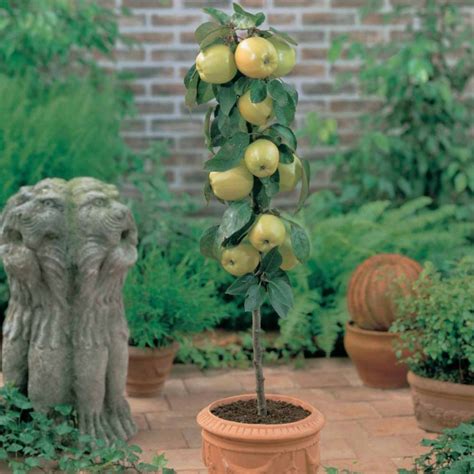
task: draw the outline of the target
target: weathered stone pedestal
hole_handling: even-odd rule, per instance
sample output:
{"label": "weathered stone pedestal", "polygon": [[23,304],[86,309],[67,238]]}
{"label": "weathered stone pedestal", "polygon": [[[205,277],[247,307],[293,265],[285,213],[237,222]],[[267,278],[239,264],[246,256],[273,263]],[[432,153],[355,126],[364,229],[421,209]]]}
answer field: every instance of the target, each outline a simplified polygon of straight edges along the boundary
{"label": "weathered stone pedestal", "polygon": [[91,178],[79,178],[69,181],[48,178],[31,187],[25,187],[9,200],[0,217],[0,252],[8,277],[11,295],[3,330],[3,374],[5,383],[12,383],[28,395],[37,411],[58,404],[71,404],[77,409],[80,431],[111,442],[115,439],[129,439],[137,431],[127,402],[124,397],[128,355],[128,331],[122,300],[122,289],[127,270],[136,262],[137,229],[129,209],[118,201],[118,192],[115,187]]}

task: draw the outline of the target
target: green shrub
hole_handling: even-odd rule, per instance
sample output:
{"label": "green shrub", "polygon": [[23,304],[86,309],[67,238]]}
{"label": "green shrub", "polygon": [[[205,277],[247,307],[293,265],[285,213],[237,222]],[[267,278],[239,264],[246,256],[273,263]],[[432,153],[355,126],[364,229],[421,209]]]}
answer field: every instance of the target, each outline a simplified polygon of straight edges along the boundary
{"label": "green shrub", "polygon": [[80,433],[75,422],[75,414],[70,406],[60,405],[51,409],[50,413],[33,412],[31,402],[15,388],[7,386],[0,388],[0,461],[6,461],[11,471],[16,474],[26,473],[34,469],[51,472],[75,473],[80,471],[85,472],[163,472],[163,474],[171,474],[175,471],[166,468],[166,461],[163,455],[156,456],[151,463],[140,462],[139,457],[142,449],[135,445],[130,446],[124,441],[117,441],[108,447],[104,441]]}
{"label": "green shrub", "polygon": [[458,208],[453,205],[442,206],[435,210],[428,209],[432,201],[428,198],[420,198],[409,202],[400,207],[394,208],[386,200],[367,204],[348,213],[336,213],[333,202],[338,200],[330,193],[321,193],[312,197],[303,217],[310,232],[312,243],[312,256],[306,268],[301,268],[293,273],[296,307],[285,320],[281,320],[282,344],[292,344],[308,350],[323,349],[327,354],[331,353],[348,317],[346,306],[346,291],[349,278],[357,265],[370,256],[380,253],[400,253],[421,262],[430,260],[443,270],[448,270],[456,259],[474,253],[473,239],[474,233],[474,224],[457,219]]}
{"label": "green shrub", "polygon": [[421,445],[432,448],[428,452],[418,457],[415,461],[414,469],[409,470],[401,469],[397,470],[399,474],[469,474],[474,472],[474,420],[473,422],[460,424],[458,427],[444,430],[442,434],[435,439],[424,439]]}
{"label": "green shrub", "polygon": [[117,14],[111,9],[105,7],[98,2],[86,0],[24,0],[18,1],[6,0],[0,3],[0,71],[8,75],[33,75],[48,80],[54,80],[75,73],[93,70],[98,73],[97,64],[92,54],[98,53],[104,56],[110,56],[117,41],[127,41],[119,32]]}
{"label": "green shrub", "polygon": [[131,272],[127,280],[124,293],[126,310],[130,331],[130,341],[132,345],[140,347],[162,347],[180,339],[183,335],[199,332],[212,327],[218,320],[221,309],[217,302],[215,286],[208,272],[208,266],[196,252],[192,250],[178,262],[174,262],[165,251],[158,247],[142,251],[138,262]]}
{"label": "green shrub", "polygon": [[10,78],[0,75],[0,95],[2,99],[2,106],[0,110],[0,181],[2,185],[0,192],[0,209],[4,205],[8,197],[16,192],[21,186],[34,183],[46,177],[58,177],[69,179],[75,176],[91,176],[108,181],[114,181],[121,170],[120,162],[124,160],[128,150],[120,135],[122,108],[117,101],[114,81],[102,85],[100,90],[85,82],[72,80],[66,83],[54,85],[36,94],[31,93],[31,79]]}
{"label": "green shrub", "polygon": [[[362,116],[360,128],[364,132],[356,145],[331,157],[328,164],[335,167],[335,176],[342,179],[341,186],[342,196],[345,201],[351,203],[377,199],[391,199],[399,202],[421,196],[430,196],[436,205],[455,202],[468,203],[474,196],[474,149],[470,135],[472,124],[472,97],[466,97],[464,93],[474,70],[474,46],[469,16],[464,15],[454,3],[441,0],[425,0],[421,6],[417,3],[386,15],[387,19],[410,20],[405,33],[401,38],[368,46],[360,42],[347,42],[347,34],[337,38],[330,49],[329,58],[334,61],[345,51],[349,59],[361,61],[360,69],[356,74],[352,72],[340,77],[340,82],[355,79],[363,95],[378,99],[380,107]],[[374,8],[367,8],[367,12],[374,13]]]}
{"label": "green shrub", "polygon": [[398,317],[392,326],[391,331],[400,333],[401,340],[396,355],[406,362],[411,370],[419,375],[435,379],[465,384],[474,384],[474,258],[465,258],[455,267],[449,276],[444,277],[434,269],[434,265],[428,264],[419,280],[413,284],[413,296],[398,299]]}

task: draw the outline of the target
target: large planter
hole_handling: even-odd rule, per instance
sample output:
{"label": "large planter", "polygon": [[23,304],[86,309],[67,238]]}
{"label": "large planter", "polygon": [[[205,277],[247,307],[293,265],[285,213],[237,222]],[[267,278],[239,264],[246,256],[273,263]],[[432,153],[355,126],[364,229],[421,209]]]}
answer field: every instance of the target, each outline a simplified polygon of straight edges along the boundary
{"label": "large planter", "polygon": [[214,402],[200,412],[197,417],[197,421],[202,429],[202,452],[203,462],[212,474],[236,473],[243,474],[249,472],[253,472],[261,474],[286,474],[290,472],[299,473],[315,474],[320,464],[320,432],[324,424],[324,418],[322,414],[308,403],[288,396],[272,395],[267,395],[267,399],[280,400],[302,407],[311,413],[307,418],[291,423],[273,425],[269,424],[250,424],[234,422],[222,419],[212,414],[211,411],[214,407],[239,400],[255,399],[255,395],[242,395],[222,399]]}
{"label": "large planter", "polygon": [[126,386],[127,394],[132,397],[152,397],[158,395],[161,391],[166,379],[170,372],[179,346],[176,342],[171,345],[162,349],[140,348],[129,346],[129,361]]}
{"label": "large planter", "polygon": [[375,388],[386,389],[391,389],[404,387],[408,385],[406,377],[408,370],[406,365],[399,363],[395,355],[393,344],[398,337],[398,335],[384,331],[371,331],[362,329],[358,327],[352,322],[347,323],[344,339],[344,344],[346,351],[354,364],[361,379],[364,385]]}
{"label": "large planter", "polygon": [[410,371],[408,374],[408,380],[411,389],[414,405],[415,415],[419,426],[427,431],[440,433],[445,428],[457,427],[460,423],[470,421],[474,419],[474,385],[469,385],[440,381],[419,376]]}

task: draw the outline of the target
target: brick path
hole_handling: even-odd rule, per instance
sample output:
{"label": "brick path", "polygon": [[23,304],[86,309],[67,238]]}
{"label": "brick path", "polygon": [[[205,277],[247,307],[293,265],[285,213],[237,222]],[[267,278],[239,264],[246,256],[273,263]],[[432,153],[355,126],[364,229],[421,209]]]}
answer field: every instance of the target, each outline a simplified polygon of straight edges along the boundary
{"label": "brick path", "polygon": [[[287,366],[266,368],[266,385],[268,391],[294,395],[315,405],[326,416],[326,425],[322,432],[321,451],[323,466],[330,466],[366,474],[395,474],[398,467],[411,467],[412,459],[425,450],[418,444],[423,437],[434,437],[418,428],[414,419],[412,403],[408,389],[394,390],[379,390],[363,387],[350,361],[344,358],[337,359],[315,359],[307,361],[304,368],[296,370]],[[129,398],[131,406],[140,430],[132,442],[142,447],[145,459],[151,459],[156,452],[164,452],[173,468],[180,474],[203,474],[207,472],[200,458],[200,433],[195,421],[196,413],[214,399],[252,391],[254,382],[252,370],[215,370],[203,372],[194,367],[176,365],[161,397],[150,399]]]}

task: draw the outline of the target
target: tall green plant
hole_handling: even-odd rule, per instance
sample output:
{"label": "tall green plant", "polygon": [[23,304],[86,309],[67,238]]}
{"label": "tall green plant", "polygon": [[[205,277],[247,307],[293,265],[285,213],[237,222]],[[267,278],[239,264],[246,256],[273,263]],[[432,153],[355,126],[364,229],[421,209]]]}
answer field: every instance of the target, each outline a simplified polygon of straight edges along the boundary
{"label": "tall green plant", "polygon": [[[190,106],[216,99],[218,104],[210,107],[205,120],[204,131],[207,145],[212,156],[203,166],[210,174],[205,189],[206,198],[214,196],[228,206],[219,225],[208,228],[201,239],[201,251],[206,256],[220,261],[228,272],[238,277],[226,292],[245,296],[245,310],[252,313],[252,331],[258,414],[267,415],[262,363],[261,326],[261,307],[266,298],[278,315],[284,318],[293,304],[290,280],[283,268],[283,251],[286,233],[291,241],[286,253],[301,261],[307,260],[310,250],[308,237],[303,228],[291,217],[274,208],[270,201],[283,185],[283,165],[298,166],[302,183],[299,209],[304,202],[309,188],[309,164],[294,157],[298,141],[289,127],[293,121],[298,98],[296,90],[279,78],[294,66],[293,39],[274,29],[264,30],[259,27],[265,20],[264,13],[250,14],[235,3],[232,17],[211,7],[205,10],[216,21],[206,22],[199,26],[195,34],[201,52],[185,77],[186,103]],[[279,55],[279,51],[288,51],[289,60],[286,66]],[[261,108],[271,105],[275,120],[270,113],[261,113]],[[249,110],[259,110],[257,119]],[[277,69],[284,68],[285,72],[277,73]]]}
{"label": "tall green plant", "polygon": [[421,196],[429,196],[435,205],[452,202],[471,203],[474,195],[474,149],[470,133],[473,124],[471,111],[473,104],[472,97],[465,94],[467,85],[474,74],[474,40],[468,20],[454,3],[441,0],[425,0],[420,4],[398,9],[384,16],[389,20],[401,20],[409,22],[404,35],[387,43],[368,46],[360,42],[348,42],[345,34],[334,41],[329,54],[330,60],[335,61],[346,51],[347,58],[360,61],[359,72],[340,76],[342,81],[355,79],[363,95],[376,99],[381,104],[376,110],[362,116],[360,130],[364,130],[357,143],[346,151],[332,156],[329,162],[335,169],[335,175],[342,179],[341,188],[344,200],[358,203],[373,199],[392,199],[399,202]]}

